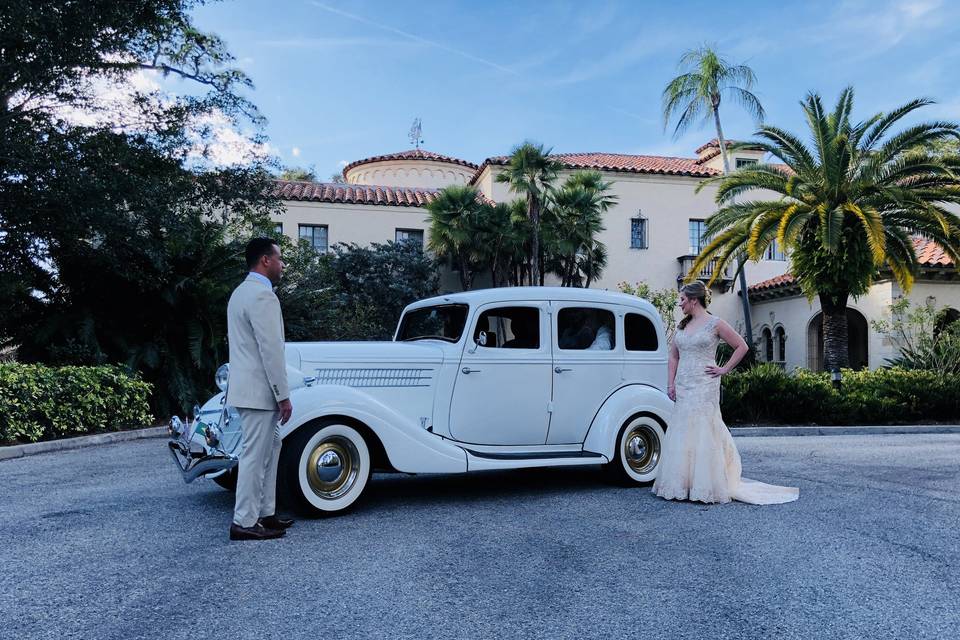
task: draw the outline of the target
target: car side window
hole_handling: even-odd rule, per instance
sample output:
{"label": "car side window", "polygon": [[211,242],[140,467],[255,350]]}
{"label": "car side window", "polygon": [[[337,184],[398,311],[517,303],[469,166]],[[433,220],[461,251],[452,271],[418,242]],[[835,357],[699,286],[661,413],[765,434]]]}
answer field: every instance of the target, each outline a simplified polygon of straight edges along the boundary
{"label": "car side window", "polygon": [[627,351],[656,351],[658,348],[658,341],[656,329],[652,321],[647,317],[643,315],[634,313],[626,313],[624,320],[624,337],[625,347]]}
{"label": "car side window", "polygon": [[616,343],[614,314],[609,310],[586,307],[567,307],[560,310],[558,314],[558,345],[560,349],[569,350],[613,350]]}
{"label": "car side window", "polygon": [[527,349],[540,349],[540,312],[539,308],[523,307],[500,307],[481,312],[474,331],[474,341],[482,348]]}

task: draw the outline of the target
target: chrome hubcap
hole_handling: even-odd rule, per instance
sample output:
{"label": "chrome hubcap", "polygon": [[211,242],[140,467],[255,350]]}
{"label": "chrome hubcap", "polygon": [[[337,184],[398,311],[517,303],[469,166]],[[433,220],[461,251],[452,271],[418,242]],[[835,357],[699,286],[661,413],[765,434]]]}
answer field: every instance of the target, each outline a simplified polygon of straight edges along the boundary
{"label": "chrome hubcap", "polygon": [[624,440],[622,456],[634,473],[645,474],[653,470],[658,465],[660,454],[660,438],[654,429],[648,425],[638,425],[630,428]]}
{"label": "chrome hubcap", "polygon": [[360,457],[355,445],[348,439],[342,436],[333,436],[318,443],[311,452],[307,460],[306,473],[309,486],[316,495],[325,499],[336,499],[346,494],[354,485],[359,475]]}

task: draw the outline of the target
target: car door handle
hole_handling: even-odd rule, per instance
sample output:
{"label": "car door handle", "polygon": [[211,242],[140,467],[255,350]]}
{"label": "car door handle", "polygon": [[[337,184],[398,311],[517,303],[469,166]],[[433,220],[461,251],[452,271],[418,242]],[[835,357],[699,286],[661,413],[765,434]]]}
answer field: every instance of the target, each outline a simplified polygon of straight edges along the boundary
{"label": "car door handle", "polygon": [[462,371],[463,374],[467,374],[480,372],[482,370],[476,369],[472,369],[469,367],[463,367],[461,371]]}
{"label": "car door handle", "polygon": [[565,368],[558,366],[554,369],[555,373],[559,374],[565,372],[573,370],[569,368]]}

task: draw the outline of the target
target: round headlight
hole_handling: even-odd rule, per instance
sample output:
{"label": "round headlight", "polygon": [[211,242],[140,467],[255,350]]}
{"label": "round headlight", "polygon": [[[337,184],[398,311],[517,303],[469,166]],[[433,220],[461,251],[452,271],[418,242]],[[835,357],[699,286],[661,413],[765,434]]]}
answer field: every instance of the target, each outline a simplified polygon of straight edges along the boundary
{"label": "round headlight", "polygon": [[217,370],[215,376],[215,382],[218,388],[222,391],[226,391],[228,383],[229,373],[229,364],[222,364]]}

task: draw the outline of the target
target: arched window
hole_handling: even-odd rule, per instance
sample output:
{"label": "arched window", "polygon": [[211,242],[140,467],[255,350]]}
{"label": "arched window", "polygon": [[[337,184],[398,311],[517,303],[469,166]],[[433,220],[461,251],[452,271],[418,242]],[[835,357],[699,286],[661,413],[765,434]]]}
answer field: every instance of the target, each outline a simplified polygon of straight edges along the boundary
{"label": "arched window", "polygon": [[777,361],[780,362],[785,362],[786,359],[785,354],[785,343],[786,339],[784,327],[780,326],[775,329],[774,335],[776,348],[775,350]]}
{"label": "arched window", "polygon": [[764,328],[762,332],[762,345],[764,356],[764,360],[771,363],[774,359],[774,352],[773,350],[774,346],[771,332],[769,328]]}

